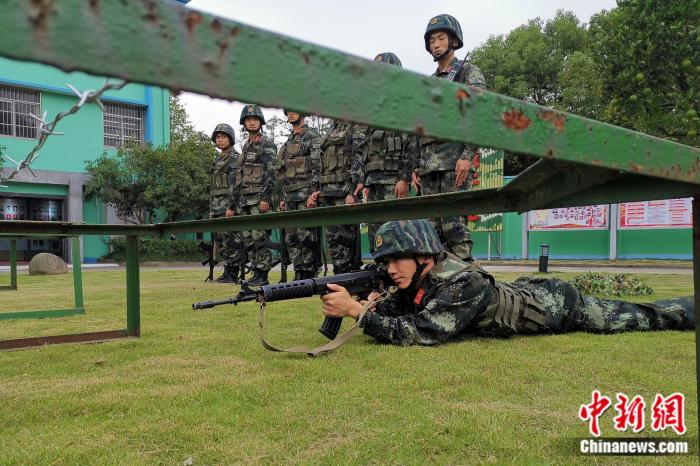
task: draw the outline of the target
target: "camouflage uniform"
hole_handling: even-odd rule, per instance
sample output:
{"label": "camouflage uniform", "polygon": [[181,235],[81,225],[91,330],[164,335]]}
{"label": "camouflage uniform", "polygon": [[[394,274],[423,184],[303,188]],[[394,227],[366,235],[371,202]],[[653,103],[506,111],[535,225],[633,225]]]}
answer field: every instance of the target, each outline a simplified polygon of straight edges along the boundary
{"label": "camouflage uniform", "polygon": [[[281,163],[280,175],[283,185],[283,198],[287,210],[306,210],[306,201],[311,193],[319,190],[319,181],[321,169],[321,134],[315,129],[304,125],[298,133],[292,132],[287,140],[280,150],[278,157]],[[317,244],[319,240],[316,228],[285,228],[285,240],[288,253],[296,275],[298,279],[315,277],[318,271],[320,258],[316,257]]]}
{"label": "camouflage uniform", "polygon": [[[210,170],[211,181],[210,198],[210,218],[216,218],[225,217],[227,208],[234,210],[235,203],[229,195],[234,188],[234,179],[232,167],[236,164],[240,155],[232,146],[217,155],[212,163]],[[235,271],[239,266],[242,259],[242,247],[240,232],[221,232],[216,235],[216,245],[219,257],[223,260],[225,267],[230,267]],[[218,125],[212,135],[212,141],[214,141],[216,134],[221,132],[230,136],[233,145],[233,129],[228,125]]]}
{"label": "camouflage uniform", "polygon": [[[456,190],[465,191],[471,187],[472,179],[471,170],[466,182],[459,188],[455,188],[455,165],[458,160],[467,159],[471,161],[474,155],[475,147],[461,143],[443,141],[429,137],[421,137],[420,142],[420,153],[418,170],[421,180],[421,194],[425,195],[452,192]],[[470,234],[463,216],[456,216],[432,219],[431,220],[447,250],[464,260],[471,260],[472,243]],[[451,61],[449,70],[442,72],[438,69],[432,76],[442,79],[449,79],[455,82],[467,84],[485,90],[485,80],[483,74],[476,65],[455,58]],[[431,20],[424,36],[426,49],[430,51],[428,41],[431,33],[438,30],[445,30],[458,39],[459,44],[455,49],[461,48],[462,44],[461,28],[456,20],[448,15],[439,15]]]}
{"label": "camouflage uniform", "polygon": [[[343,121],[336,121],[322,145],[320,187],[321,195],[319,204],[324,207],[344,205],[345,196],[353,194],[357,184],[362,183],[365,177],[363,166],[363,153],[365,147],[367,127]],[[358,269],[360,264],[355,263],[352,254],[355,238],[355,225],[335,225],[325,227],[326,234],[332,258],[334,273],[346,273]]]}
{"label": "camouflage uniform", "polygon": [[[365,332],[379,340],[400,345],[432,345],[469,336],[509,336],[519,334],[560,333],[575,331],[610,333],[638,330],[694,329],[694,302],[692,297],[676,298],[641,304],[581,295],[571,283],[555,278],[522,277],[511,284],[496,281],[489,273],[472,264],[461,261],[455,256],[438,254],[438,261],[421,285],[422,291],[412,288],[391,293],[387,299],[378,304],[375,312],[367,312],[361,323]],[[395,252],[403,247],[405,255],[410,255],[414,246],[405,242],[396,247],[407,235],[414,243],[438,242],[435,231],[421,224],[429,225],[424,220],[404,222],[390,222],[382,226],[378,233],[385,248],[378,247],[379,263],[384,257],[401,256]],[[442,249],[439,244],[435,251]]]}
{"label": "camouflage uniform", "polygon": [[[411,180],[411,173],[417,160],[416,147],[416,138],[405,134],[370,128],[367,134],[367,149],[364,162],[366,175],[364,185],[368,190],[369,196],[368,201],[390,200],[395,199],[394,189],[398,181],[402,180],[409,184]],[[401,61],[395,54],[388,52],[377,54],[373,61],[401,67]],[[375,234],[381,223],[368,225],[369,245],[373,248]]]}
{"label": "camouflage uniform", "polygon": [[[250,135],[243,148],[241,156],[235,167],[236,185],[240,186],[240,192],[238,196],[238,215],[255,215],[260,213],[259,206],[262,201],[268,202],[272,211],[272,197],[275,181],[275,165],[277,150],[274,142],[268,137],[258,132]],[[272,265],[272,253],[269,245],[270,240],[268,231],[264,230],[242,231],[242,241],[255,274],[253,281],[257,279],[266,281],[268,273]],[[262,126],[265,122],[261,111],[257,105],[249,105],[244,108],[241,118],[241,125],[247,116],[255,116],[259,118]],[[233,190],[230,196],[235,197]]]}

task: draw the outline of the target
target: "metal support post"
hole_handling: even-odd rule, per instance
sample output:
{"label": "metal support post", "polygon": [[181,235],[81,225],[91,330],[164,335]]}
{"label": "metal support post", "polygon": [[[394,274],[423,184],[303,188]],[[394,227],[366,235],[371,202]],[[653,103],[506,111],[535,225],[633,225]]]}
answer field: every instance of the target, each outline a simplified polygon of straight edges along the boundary
{"label": "metal support post", "polygon": [[10,289],[17,290],[17,239],[10,239],[10,281],[11,279]]}
{"label": "metal support post", "polygon": [[81,264],[80,243],[80,237],[75,236],[71,238],[72,244],[71,246],[72,252],[73,279],[74,283],[74,301],[76,309],[84,309],[83,293]]}
{"label": "metal support post", "polygon": [[[692,203],[693,207],[693,272],[694,294],[695,309],[697,310],[700,304],[700,196],[695,196]],[[696,351],[695,355],[696,363],[696,400],[700,400],[700,322],[697,317],[696,312],[695,325],[695,329]],[[700,431],[700,403],[698,403],[696,408],[698,412],[697,422]]]}
{"label": "metal support post", "polygon": [[137,235],[130,235],[126,237],[126,269],[127,303],[127,332],[129,336],[140,336],[140,288],[139,267],[138,248],[139,240]]}

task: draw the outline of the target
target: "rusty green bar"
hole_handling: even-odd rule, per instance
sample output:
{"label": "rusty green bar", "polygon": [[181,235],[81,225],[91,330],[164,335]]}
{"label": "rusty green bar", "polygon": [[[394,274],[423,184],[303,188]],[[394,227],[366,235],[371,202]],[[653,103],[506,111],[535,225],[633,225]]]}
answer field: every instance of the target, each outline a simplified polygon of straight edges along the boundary
{"label": "rusty green bar", "polygon": [[80,309],[84,308],[82,278],[82,269],[80,245],[80,239],[77,235],[71,238],[71,247],[73,271],[74,291],[74,307]]}
{"label": "rusty green bar", "polygon": [[13,238],[14,239],[10,239],[10,288],[17,291],[17,240]]}
{"label": "rusty green bar", "polygon": [[0,56],[51,64],[68,71],[77,70],[225,98],[253,102],[272,107],[285,106],[296,110],[489,147],[500,148],[533,155],[700,184],[700,150],[496,94],[398,69],[228,20],[201,13],[174,2],[143,0],[126,2],[89,0],[37,1],[0,0]]}
{"label": "rusty green bar", "polygon": [[127,304],[127,334],[131,336],[140,336],[140,288],[139,265],[138,248],[139,238],[135,235],[130,235],[126,237],[126,282]]}
{"label": "rusty green bar", "polygon": [[85,311],[83,307],[74,308],[51,310],[18,311],[12,312],[0,312],[0,321],[5,320],[34,319],[52,318],[67,317],[77,315],[85,314]]}

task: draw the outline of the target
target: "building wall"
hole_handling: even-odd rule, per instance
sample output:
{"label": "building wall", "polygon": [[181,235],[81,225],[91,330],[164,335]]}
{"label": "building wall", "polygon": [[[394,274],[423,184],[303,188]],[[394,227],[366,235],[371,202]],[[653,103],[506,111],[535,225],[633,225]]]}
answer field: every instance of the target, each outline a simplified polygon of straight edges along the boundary
{"label": "building wall", "polygon": [[[58,197],[64,201],[64,220],[73,222],[104,223],[107,216],[105,206],[95,203],[94,199],[83,200],[82,187],[87,179],[85,175],[85,161],[96,160],[103,152],[116,153],[115,149],[105,147],[102,109],[97,104],[89,103],[82,107],[78,112],[63,119],[55,130],[66,135],[49,137],[32,167],[38,177],[33,177],[25,171],[5,188],[0,188],[0,197]],[[77,102],[77,96],[68,88],[68,83],[80,91],[99,89],[104,83],[106,78],[92,76],[82,73],[66,73],[52,67],[0,58],[0,84],[39,91],[41,95],[41,112],[47,112],[47,121],[52,120],[57,113],[67,110]],[[145,108],[143,142],[159,145],[167,144],[170,139],[169,110],[169,92],[164,89],[138,84],[130,84],[118,91],[110,91],[104,94],[103,101],[127,104]],[[38,141],[0,136],[0,145],[5,147],[4,153],[16,160],[23,160]],[[108,252],[104,241],[97,237],[85,237],[83,243],[83,258],[87,261],[92,261]],[[63,257],[70,259],[70,252],[66,250]]]}

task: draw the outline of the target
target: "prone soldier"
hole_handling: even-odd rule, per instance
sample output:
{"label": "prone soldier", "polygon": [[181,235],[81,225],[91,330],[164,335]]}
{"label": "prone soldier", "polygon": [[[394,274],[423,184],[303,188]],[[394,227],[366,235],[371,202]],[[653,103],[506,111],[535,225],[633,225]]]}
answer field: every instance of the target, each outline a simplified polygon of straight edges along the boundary
{"label": "prone soldier", "polygon": [[[319,191],[321,165],[321,135],[316,129],[306,126],[304,115],[292,111],[284,110],[285,115],[292,126],[292,131],[284,145],[280,149],[278,157],[281,164],[279,177],[283,185],[282,198],[279,203],[279,210],[303,210],[307,208],[312,193]],[[285,228],[285,241],[287,246],[287,250],[295,272],[294,280],[313,278],[317,277],[320,259],[317,255],[320,228]]]}
{"label": "prone soldier", "polygon": [[[238,197],[238,207],[241,215],[251,215],[270,212],[275,179],[275,160],[277,149],[273,141],[268,137],[262,134],[261,128],[265,123],[265,118],[259,106],[250,104],[243,107],[239,123],[244,126],[248,134],[248,138],[242,149],[242,154],[235,168],[236,180],[239,192],[238,196],[232,191],[231,198]],[[268,275],[272,265],[272,253],[270,247],[269,233],[265,230],[242,231],[242,241],[253,269],[254,277],[247,283],[252,286],[268,285]]]}
{"label": "prone soldier", "polygon": [[[692,297],[681,297],[646,303],[635,303],[583,295],[570,283],[557,278],[521,277],[513,283],[500,282],[485,270],[445,252],[436,231],[428,220],[388,221],[379,229],[375,238],[374,258],[383,276],[397,286],[388,292],[388,297],[364,314],[360,323],[365,333],[380,341],[400,345],[433,345],[470,336],[507,336],[580,331],[599,333],[658,330],[685,330],[694,328],[694,302]],[[333,292],[322,297],[324,315],[336,318],[348,316],[359,318],[365,303],[356,301],[340,286],[329,284]],[[369,300],[377,300],[378,294],[369,295]]]}
{"label": "prone soldier", "polygon": [[[380,129],[370,128],[368,132],[365,165],[366,178],[364,184],[368,194],[368,201],[399,199],[407,196],[411,175],[416,159],[414,138],[404,134]],[[401,61],[393,52],[379,53],[373,60],[376,62],[402,67]],[[369,247],[373,248],[375,233],[381,224],[369,224],[368,229]]]}
{"label": "prone soldier", "polygon": [[[307,202],[307,207],[349,205],[358,202],[358,194],[363,188],[363,182],[365,177],[363,164],[367,127],[344,121],[335,121],[322,145],[320,186],[318,190],[312,193]],[[325,227],[335,275],[358,270],[361,265],[357,259],[358,253],[359,232],[356,225],[334,225]]]}
{"label": "prone soldier", "polygon": [[[419,139],[420,149],[419,166],[413,177],[414,184],[418,185],[423,195],[469,190],[472,179],[471,161],[477,148],[462,143],[440,140],[430,137],[423,137]],[[485,90],[485,79],[478,67],[464,60],[459,60],[454,53],[463,46],[462,31],[459,23],[452,15],[442,14],[431,18],[424,34],[425,48],[439,65],[433,76],[438,78],[466,84]],[[463,216],[430,219],[447,250],[463,260],[473,261],[471,253],[472,245],[471,236]]]}
{"label": "prone soldier", "polygon": [[[233,167],[241,155],[232,147],[235,142],[235,134],[233,129],[229,124],[221,123],[216,126],[212,134],[211,140],[220,152],[215,158],[210,169],[211,180],[210,197],[210,218],[228,217],[232,215],[236,202],[231,196],[231,192],[235,192]],[[239,232],[219,232],[215,237],[217,249],[224,263],[224,273],[215,281],[219,283],[236,283],[242,259],[242,249],[241,236]]]}

